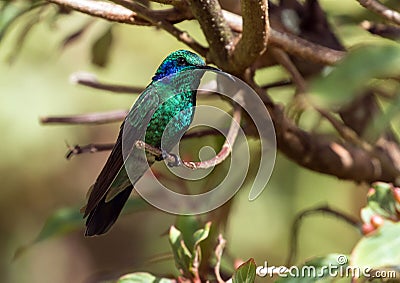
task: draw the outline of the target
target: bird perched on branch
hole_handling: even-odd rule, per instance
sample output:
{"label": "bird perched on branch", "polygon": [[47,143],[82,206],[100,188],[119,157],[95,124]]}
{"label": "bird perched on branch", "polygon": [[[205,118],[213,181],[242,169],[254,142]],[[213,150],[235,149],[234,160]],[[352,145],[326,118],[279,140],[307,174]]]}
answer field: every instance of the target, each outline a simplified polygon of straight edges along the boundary
{"label": "bird perched on branch", "polygon": [[[170,54],[161,64],[153,77],[151,82],[141,94],[127,115],[122,125],[115,145],[106,163],[89,192],[88,202],[83,209],[86,220],[86,236],[101,235],[108,231],[117,219],[135,184],[158,158],[135,147],[135,141],[141,141],[164,152],[169,152],[178,142],[193,120],[197,89],[206,70],[219,70],[205,64],[204,60],[196,54],[186,50],[179,50]],[[124,148],[130,149],[129,156],[123,154]]]}

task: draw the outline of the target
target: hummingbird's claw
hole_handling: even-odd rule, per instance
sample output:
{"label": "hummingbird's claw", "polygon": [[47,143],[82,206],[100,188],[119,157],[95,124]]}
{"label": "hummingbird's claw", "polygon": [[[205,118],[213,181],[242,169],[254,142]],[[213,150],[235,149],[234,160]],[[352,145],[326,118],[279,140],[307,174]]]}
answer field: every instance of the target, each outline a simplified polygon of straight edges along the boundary
{"label": "hummingbird's claw", "polygon": [[[169,153],[163,150],[162,153],[162,158],[167,161],[167,165],[170,167],[177,167],[182,166],[182,161],[178,155],[171,153]],[[171,159],[174,159],[172,162]]]}

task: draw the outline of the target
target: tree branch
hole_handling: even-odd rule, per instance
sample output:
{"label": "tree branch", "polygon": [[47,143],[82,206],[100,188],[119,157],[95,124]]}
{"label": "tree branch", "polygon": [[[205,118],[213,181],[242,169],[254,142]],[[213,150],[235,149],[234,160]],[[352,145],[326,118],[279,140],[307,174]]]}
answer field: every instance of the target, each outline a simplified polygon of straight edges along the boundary
{"label": "tree branch", "polygon": [[[232,122],[229,129],[226,139],[221,149],[217,155],[211,159],[204,161],[199,162],[189,161],[182,161],[182,165],[190,169],[205,169],[216,166],[224,161],[228,157],[232,150],[232,147],[236,139],[240,126],[241,119],[242,113],[240,106],[235,105]],[[163,158],[163,152],[158,148],[156,148],[144,142],[139,140],[135,144],[137,148],[142,149],[159,158]],[[169,163],[176,163],[176,157],[168,153],[167,152],[166,156],[164,152],[164,159]]]}
{"label": "tree branch", "polygon": [[188,0],[189,6],[194,16],[198,21],[209,44],[209,53],[207,59],[224,69],[232,67],[228,63],[229,54],[233,46],[233,35],[231,30],[223,17],[221,8],[219,2],[216,0]]}
{"label": "tree branch", "polygon": [[[115,144],[113,143],[108,143],[104,144],[89,144],[81,146],[82,145],[76,145],[72,147],[68,145],[67,145],[69,149],[67,153],[66,154],[66,158],[69,159],[73,157],[74,156],[87,153],[93,153],[112,150]],[[202,137],[212,135],[220,135],[220,132],[215,129],[207,129],[205,130],[199,131],[186,133],[182,138],[182,139],[186,139]],[[156,155],[159,156],[158,152]]]}
{"label": "tree branch", "polygon": [[72,83],[81,85],[93,88],[95,89],[104,90],[117,93],[127,93],[132,94],[136,93],[140,93],[145,89],[142,87],[137,87],[125,86],[113,84],[108,84],[100,82],[99,82],[94,74],[79,72],[78,72],[71,75],[70,80]]}
{"label": "tree branch", "polygon": [[296,256],[297,250],[297,241],[299,233],[300,224],[301,224],[304,217],[315,214],[326,214],[331,215],[337,218],[342,220],[352,226],[357,228],[361,232],[361,224],[358,220],[351,216],[344,213],[331,208],[328,206],[323,206],[315,208],[308,209],[300,213],[296,218],[294,222],[291,231],[292,238],[291,236],[290,250],[288,258],[286,264],[288,266],[292,265]]}
{"label": "tree branch", "polygon": [[47,0],[48,2],[56,4],[65,7],[93,16],[105,19],[110,21],[124,23],[139,25],[151,25],[146,21],[137,17],[137,13],[131,11],[121,6],[112,4],[107,2],[100,1],[82,0]]}
{"label": "tree branch", "polygon": [[[165,30],[203,56],[207,55],[207,49],[198,43],[186,33],[174,27],[170,21],[177,23],[184,20],[193,19],[193,14],[188,13],[188,11],[182,12],[182,10],[172,9],[157,11],[150,10],[144,7],[126,0],[116,0],[124,3],[129,9],[106,2],[85,0],[47,0],[50,2],[93,16],[105,19],[110,21],[136,25],[156,26]],[[242,19],[240,16],[224,10],[218,10],[217,7],[208,7],[208,11],[203,11],[202,7],[198,2],[193,0],[194,4],[200,6],[191,10],[199,14],[195,17],[202,20],[200,23],[211,47],[209,61],[215,62],[219,66],[227,70],[231,67],[227,61],[233,38],[231,30],[225,26],[227,22],[234,31],[242,33]],[[269,41],[271,44],[281,48],[290,54],[319,63],[330,65],[335,64],[344,57],[345,52],[335,50],[315,44],[293,35],[280,32],[270,28]],[[137,7],[143,14],[136,12]],[[223,19],[218,15],[223,14]],[[210,9],[211,14],[207,13]],[[208,2],[203,0],[199,2]]]}
{"label": "tree branch", "polygon": [[378,1],[376,0],[357,0],[362,6],[373,12],[398,25],[400,25],[400,13],[389,8]]}
{"label": "tree branch", "polygon": [[[288,157],[303,167],[307,168],[314,171],[335,176],[341,179],[350,180],[357,182],[366,182],[370,183],[377,180],[395,183],[397,184],[400,180],[400,171],[394,167],[390,157],[385,152],[378,148],[374,148],[367,150],[357,145],[335,141],[325,136],[307,132],[299,128],[290,120],[285,116],[283,107],[270,103],[266,104],[275,127],[278,149]],[[265,97],[264,90],[250,81],[250,83],[261,98]]]}
{"label": "tree branch", "polygon": [[87,153],[93,153],[112,150],[113,146],[114,148],[114,143],[109,143],[111,144],[106,143],[108,144],[90,144],[83,146],[76,145],[73,147],[67,145],[69,150],[66,154],[66,159],[71,159],[73,156],[82,154]]}
{"label": "tree branch", "polygon": [[180,30],[164,18],[159,17],[147,8],[136,3],[126,0],[113,0],[113,2],[122,6],[138,14],[142,18],[150,23],[154,26],[162,29],[166,31],[175,37],[175,38],[184,43],[197,52],[202,55],[205,56],[207,49],[202,46],[197,42],[187,33]]}
{"label": "tree branch", "polygon": [[65,116],[46,116],[40,118],[40,122],[44,124],[54,123],[63,124],[101,124],[110,123],[114,122],[121,121],[125,118],[128,112],[127,110],[118,110],[114,111],[97,113],[93,113],[77,115]]}
{"label": "tree branch", "polygon": [[[346,52],[339,51],[332,49],[310,42],[299,37],[291,34],[281,32],[274,29],[270,27],[269,42],[270,44],[278,47],[284,50],[288,53],[292,55],[300,57],[304,59],[323,64],[328,65],[333,65],[343,58]],[[235,14],[231,13],[227,11],[223,11],[223,14],[229,25],[234,31],[238,32],[242,32],[242,18]]]}
{"label": "tree branch", "polygon": [[233,54],[232,53],[233,64],[235,68],[235,73],[240,73],[247,68],[266,50],[267,46],[269,31],[268,4],[268,0],[243,0],[241,9],[243,20],[243,30],[241,38],[236,45]]}

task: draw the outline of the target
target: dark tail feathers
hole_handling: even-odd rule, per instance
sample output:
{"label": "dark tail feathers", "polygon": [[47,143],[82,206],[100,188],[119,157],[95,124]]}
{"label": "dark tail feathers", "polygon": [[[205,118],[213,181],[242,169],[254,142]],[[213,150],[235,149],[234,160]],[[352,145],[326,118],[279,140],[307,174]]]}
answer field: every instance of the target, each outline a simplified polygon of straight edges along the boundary
{"label": "dark tail feathers", "polygon": [[86,221],[86,227],[85,236],[89,236],[100,235],[106,233],[114,223],[118,217],[132,190],[134,186],[129,186],[124,190],[117,195],[111,200],[109,202],[105,202],[105,196],[90,213]]}

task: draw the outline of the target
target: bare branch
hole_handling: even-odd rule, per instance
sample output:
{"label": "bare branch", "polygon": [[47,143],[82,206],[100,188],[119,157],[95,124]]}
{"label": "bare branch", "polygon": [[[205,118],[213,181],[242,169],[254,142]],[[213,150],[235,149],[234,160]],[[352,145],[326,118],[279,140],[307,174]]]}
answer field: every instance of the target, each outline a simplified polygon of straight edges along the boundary
{"label": "bare branch", "polygon": [[[298,56],[307,60],[328,65],[334,65],[345,56],[345,52],[335,50],[313,43],[291,34],[281,32],[274,29],[270,28],[269,43],[280,48],[284,50],[288,53],[292,55]],[[242,32],[242,18],[235,14],[231,13],[227,11],[223,11],[223,15],[232,29],[237,32]]]}
{"label": "bare branch", "polygon": [[[74,156],[87,153],[93,153],[112,150],[115,144],[113,143],[108,143],[104,144],[89,144],[81,146],[81,145],[70,146],[67,144],[68,149],[69,149],[67,153],[66,154],[66,159],[70,159]],[[217,130],[213,129],[205,129],[207,130],[197,131],[192,133],[188,133],[183,136],[183,139],[187,139],[212,135],[217,135],[221,134]],[[158,156],[158,152],[154,155]]]}
{"label": "bare branch", "polygon": [[[236,139],[240,126],[242,111],[240,107],[235,105],[232,122],[229,129],[226,139],[220,151],[216,156],[211,159],[204,161],[199,162],[189,161],[182,161],[182,165],[190,169],[206,169],[222,163],[229,155],[231,153],[232,147]],[[140,140],[135,142],[135,147],[142,149],[160,159],[163,155],[163,151],[158,148],[156,148]],[[168,153],[164,153],[164,159],[169,163],[177,163],[176,157],[173,155]]]}
{"label": "bare branch", "polygon": [[98,81],[97,78],[94,74],[84,73],[82,72],[78,72],[71,75],[70,80],[73,83],[93,88],[95,89],[104,90],[117,93],[127,93],[132,94],[136,93],[140,93],[145,89],[142,87],[137,87],[125,86],[113,84],[109,84],[103,83]]}
{"label": "bare branch", "polygon": [[116,111],[104,112],[84,114],[80,115],[62,116],[57,116],[41,117],[40,122],[44,124],[54,123],[61,124],[101,124],[110,123],[114,122],[121,121],[125,118],[128,112],[127,110],[118,110]]}
{"label": "bare branch", "polygon": [[76,145],[72,147],[68,145],[67,145],[69,149],[67,153],[66,154],[66,159],[71,159],[73,156],[82,154],[87,153],[93,153],[112,150],[113,146],[114,148],[114,143],[110,143],[112,144],[90,144],[83,146]]}
{"label": "bare branch", "polygon": [[308,209],[300,213],[296,218],[293,224],[291,231],[291,245],[289,255],[286,264],[288,266],[292,265],[296,256],[297,248],[297,241],[299,233],[299,229],[303,219],[307,216],[315,214],[326,214],[331,215],[335,217],[344,221],[345,222],[361,231],[361,224],[358,220],[351,216],[337,210],[333,209],[328,206],[322,206],[316,208]]}
{"label": "bare branch", "polygon": [[[173,24],[193,17],[186,12],[174,8],[163,10],[150,10],[138,4],[124,0],[119,1],[121,5],[117,5],[101,1],[79,0],[47,0],[50,2],[93,16],[111,21],[135,25],[154,26],[164,29],[171,34],[177,39],[190,47],[201,55],[205,56],[207,50],[192,38],[191,38],[189,34],[176,28]],[[134,9],[138,9],[141,13],[139,13]]]}
{"label": "bare branch", "polygon": [[49,2],[65,7],[93,16],[116,22],[132,24],[141,25],[148,25],[150,24],[142,19],[137,18],[137,14],[121,6],[112,4],[107,2],[100,1],[80,0],[46,0]]}
{"label": "bare branch", "polygon": [[173,6],[177,5],[181,5],[183,1],[179,0],[150,0],[150,1],[162,4],[169,5],[173,5]]}
{"label": "bare branch", "polygon": [[381,23],[376,23],[369,21],[364,21],[360,24],[362,28],[363,28],[372,34],[380,36],[386,38],[394,40],[399,40],[400,38],[400,28],[399,26],[383,24]]}
{"label": "bare branch", "polygon": [[335,118],[332,114],[325,110],[317,107],[314,107],[318,113],[328,121],[330,122],[332,126],[333,126],[343,139],[352,143],[359,146],[368,152],[372,152],[372,146],[363,140],[359,138],[359,137],[355,131],[344,124],[339,119]]}
{"label": "bare branch", "polygon": [[159,17],[147,8],[136,3],[126,0],[113,0],[113,2],[122,6],[138,14],[142,18],[150,23],[154,26],[162,29],[166,31],[175,37],[175,38],[184,43],[197,52],[202,55],[205,56],[207,49],[202,46],[197,42],[187,33],[180,30],[164,18]]}
{"label": "bare branch", "polygon": [[249,66],[266,50],[269,32],[268,4],[268,0],[259,0],[255,1],[243,0],[241,9],[243,20],[243,30],[241,38],[236,45],[233,54],[232,53],[233,64],[236,69],[236,73],[240,73]]}
{"label": "bare branch", "polygon": [[373,12],[398,25],[400,25],[400,13],[389,8],[378,1],[376,0],[357,0],[362,6]]}
{"label": "bare branch", "polygon": [[356,182],[372,182],[378,180],[395,183],[400,183],[400,169],[396,169],[393,165],[392,159],[385,152],[378,148],[374,148],[367,150],[359,145],[350,143],[342,143],[326,136],[310,133],[301,129],[285,116],[283,108],[279,106],[269,102],[268,97],[266,99],[263,89],[251,82],[249,82],[254,89],[265,102],[275,126],[277,142],[279,150],[291,159],[303,167],[318,172],[335,176],[341,179],[352,180]]}
{"label": "bare branch", "polygon": [[292,80],[288,79],[283,79],[285,80],[282,80],[266,84],[261,86],[261,88],[265,90],[278,87],[287,86],[292,84],[293,83]]}
{"label": "bare branch", "polygon": [[229,54],[231,50],[233,42],[233,35],[222,14],[222,11],[219,2],[216,0],[188,0],[189,6],[194,16],[198,21],[208,42],[210,47],[208,60],[213,62],[225,70],[231,67],[228,63]]}
{"label": "bare branch", "polygon": [[273,47],[272,46],[270,50],[275,57],[279,64],[287,70],[291,76],[293,81],[297,87],[297,91],[300,93],[304,93],[306,90],[306,83],[304,79],[295,65],[287,54],[286,52],[279,48]]}

